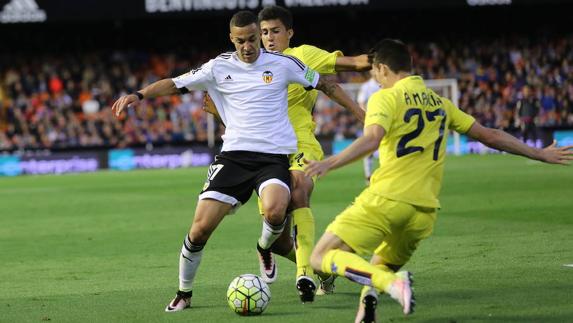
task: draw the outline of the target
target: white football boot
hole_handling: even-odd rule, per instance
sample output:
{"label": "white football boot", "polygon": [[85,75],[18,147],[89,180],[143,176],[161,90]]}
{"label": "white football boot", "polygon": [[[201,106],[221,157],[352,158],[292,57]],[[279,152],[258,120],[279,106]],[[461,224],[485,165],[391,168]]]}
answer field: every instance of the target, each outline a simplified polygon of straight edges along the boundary
{"label": "white football boot", "polygon": [[390,286],[387,292],[390,296],[401,304],[405,316],[414,312],[415,300],[412,288],[413,281],[411,273],[406,271],[402,271],[395,274],[399,277],[390,285]]}
{"label": "white football boot", "polygon": [[178,291],[175,298],[169,303],[165,309],[165,312],[176,312],[181,311],[191,306],[191,302],[192,292],[190,291],[188,292]]}
{"label": "white football boot", "polygon": [[278,271],[274,256],[272,253],[270,248],[266,250],[260,247],[257,242],[257,249],[259,260],[260,269],[261,277],[266,284],[270,284],[276,281],[278,275]]}

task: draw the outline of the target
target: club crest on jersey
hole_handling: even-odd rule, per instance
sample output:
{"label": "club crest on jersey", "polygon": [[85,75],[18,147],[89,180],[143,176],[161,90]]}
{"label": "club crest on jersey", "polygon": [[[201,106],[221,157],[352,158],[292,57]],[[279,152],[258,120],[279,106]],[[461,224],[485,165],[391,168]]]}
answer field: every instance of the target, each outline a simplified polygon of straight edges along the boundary
{"label": "club crest on jersey", "polygon": [[270,71],[266,71],[262,73],[262,78],[265,83],[270,84],[272,81],[273,77],[273,73]]}

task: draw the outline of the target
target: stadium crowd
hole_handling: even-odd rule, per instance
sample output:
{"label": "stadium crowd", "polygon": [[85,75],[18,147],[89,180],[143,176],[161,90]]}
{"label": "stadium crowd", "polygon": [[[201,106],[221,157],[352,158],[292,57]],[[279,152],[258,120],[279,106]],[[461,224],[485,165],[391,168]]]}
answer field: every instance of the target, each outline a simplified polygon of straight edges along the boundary
{"label": "stadium crowd", "polygon": [[[202,110],[202,92],[167,98],[146,100],[136,109],[130,109],[125,119],[117,120],[112,116],[110,107],[114,100],[122,94],[132,92],[162,78],[178,75],[216,55],[213,51],[184,56],[173,54],[154,54],[127,51],[123,52],[94,52],[78,55],[18,57],[11,56],[3,57],[0,61],[0,150],[11,150],[45,148],[95,147],[99,146],[122,147],[152,143],[203,141],[207,139],[207,116]],[[516,102],[521,98],[522,88],[529,84],[540,107],[536,120],[537,126],[573,126],[573,36],[560,36],[533,43],[527,37],[489,41],[476,41],[468,45],[461,42],[414,43],[411,48],[418,70],[414,71],[426,79],[456,78],[459,83],[461,108],[473,115],[488,127],[511,129],[516,126]],[[317,135],[322,136],[351,138],[360,132],[361,126],[355,123],[351,115],[332,103],[321,99],[316,108]],[[367,74],[343,73],[338,76],[341,83],[366,81]],[[225,130],[219,125],[218,136]]]}

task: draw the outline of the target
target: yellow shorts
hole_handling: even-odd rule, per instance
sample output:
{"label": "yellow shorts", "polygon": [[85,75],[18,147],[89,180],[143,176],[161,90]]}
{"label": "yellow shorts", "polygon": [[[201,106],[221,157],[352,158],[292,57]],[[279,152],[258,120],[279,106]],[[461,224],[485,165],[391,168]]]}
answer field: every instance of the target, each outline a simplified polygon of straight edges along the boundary
{"label": "yellow shorts", "polygon": [[419,207],[406,203],[387,199],[381,196],[371,193],[367,188],[355,199],[354,203],[336,217],[334,221],[327,227],[326,231],[337,235],[359,255],[368,256],[375,254],[381,257],[386,264],[403,265],[408,261],[422,239],[426,238],[431,234],[437,214],[436,209]]}
{"label": "yellow shorts", "polygon": [[309,138],[309,136],[301,136],[297,137],[299,141],[297,146],[298,150],[296,153],[289,156],[290,162],[290,170],[293,171],[293,170],[304,171],[305,166],[304,159],[309,160],[322,160],[324,156],[321,145],[315,137]]}

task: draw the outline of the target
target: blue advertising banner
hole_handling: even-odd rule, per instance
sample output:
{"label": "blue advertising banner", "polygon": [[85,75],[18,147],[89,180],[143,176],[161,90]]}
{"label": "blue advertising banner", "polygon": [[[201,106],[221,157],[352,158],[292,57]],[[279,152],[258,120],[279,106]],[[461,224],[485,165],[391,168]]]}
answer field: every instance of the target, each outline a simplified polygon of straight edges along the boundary
{"label": "blue advertising banner", "polygon": [[14,176],[26,174],[63,174],[68,173],[91,172],[96,171],[101,168],[100,155],[96,153],[87,153],[56,153],[44,155],[32,156],[4,156],[0,157],[0,176]]}
{"label": "blue advertising banner", "polygon": [[554,139],[558,142],[558,146],[562,146],[573,145],[573,130],[561,130],[559,131],[555,131],[554,134]]}
{"label": "blue advertising banner", "polygon": [[20,175],[22,171],[19,162],[20,162],[20,158],[15,156],[0,156],[0,176],[13,176]]}
{"label": "blue advertising banner", "polygon": [[213,153],[207,147],[199,146],[190,148],[182,147],[170,147],[154,149],[149,151],[144,149],[131,149],[109,150],[109,168],[116,170],[146,169],[167,168],[176,168],[202,166],[207,166],[213,161]]}
{"label": "blue advertising banner", "polygon": [[124,170],[130,170],[135,168],[134,151],[131,149],[119,149],[115,150],[110,150],[108,156],[108,164],[110,169],[126,171]]}

